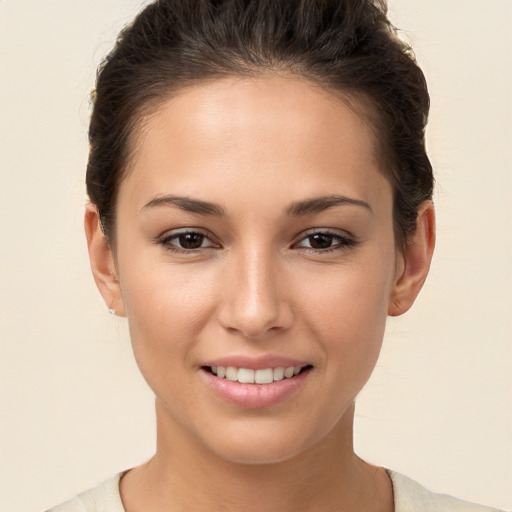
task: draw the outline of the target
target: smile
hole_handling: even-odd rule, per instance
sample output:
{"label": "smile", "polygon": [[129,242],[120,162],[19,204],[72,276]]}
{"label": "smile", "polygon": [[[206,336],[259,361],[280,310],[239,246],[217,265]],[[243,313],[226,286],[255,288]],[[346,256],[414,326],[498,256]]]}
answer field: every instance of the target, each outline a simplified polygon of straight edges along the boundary
{"label": "smile", "polygon": [[[249,360],[249,358],[235,357],[228,357],[223,360],[211,361],[201,367],[201,373],[210,389],[220,398],[238,407],[254,409],[271,407],[288,399],[304,387],[313,368],[312,364],[302,363],[285,358],[269,356]],[[238,358],[238,365],[234,360]]]}
{"label": "smile", "polygon": [[250,384],[270,384],[273,382],[294,377],[300,373],[305,367],[298,366],[294,367],[283,367],[259,369],[256,370],[248,368],[240,368],[229,366],[212,366],[207,368],[215,375],[220,378],[235,382]]}

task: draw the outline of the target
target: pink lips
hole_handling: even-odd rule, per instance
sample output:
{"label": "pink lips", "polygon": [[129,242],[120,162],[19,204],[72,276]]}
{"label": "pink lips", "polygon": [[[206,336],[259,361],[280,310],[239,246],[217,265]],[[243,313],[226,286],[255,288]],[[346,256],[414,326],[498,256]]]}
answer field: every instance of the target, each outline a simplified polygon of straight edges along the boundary
{"label": "pink lips", "polygon": [[[297,392],[303,385],[310,373],[311,368],[304,362],[276,356],[267,356],[256,358],[238,356],[234,357],[225,357],[205,362],[201,369],[201,373],[206,380],[208,386],[219,398],[239,407],[256,409],[270,407],[284,401]],[[249,368],[255,370],[270,368],[281,368],[300,367],[305,368],[299,374],[292,377],[266,384],[247,384],[218,377],[209,371],[208,367],[220,367]]]}

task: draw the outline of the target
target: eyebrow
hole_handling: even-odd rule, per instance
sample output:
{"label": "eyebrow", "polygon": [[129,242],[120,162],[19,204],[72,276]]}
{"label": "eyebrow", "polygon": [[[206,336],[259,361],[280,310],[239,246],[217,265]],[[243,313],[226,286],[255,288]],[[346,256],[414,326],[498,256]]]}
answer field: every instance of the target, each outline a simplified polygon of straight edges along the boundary
{"label": "eyebrow", "polygon": [[190,198],[185,196],[166,195],[164,196],[158,196],[154,198],[145,205],[141,210],[157,207],[164,205],[173,205],[178,207],[183,210],[193,213],[204,215],[217,216],[221,217],[226,215],[225,210],[219,205],[209,202]]}
{"label": "eyebrow", "polygon": [[[333,207],[344,205],[349,205],[362,207],[372,212],[372,208],[367,202],[360,200],[339,195],[329,195],[292,203],[286,211],[287,215],[296,217],[321,212]],[[166,195],[164,196],[158,196],[149,201],[141,210],[167,205],[176,206],[183,210],[196,214],[222,217],[226,216],[226,212],[223,207],[215,203],[195,199],[185,196]]]}
{"label": "eyebrow", "polygon": [[339,195],[329,195],[297,202],[295,202],[287,209],[287,214],[291,216],[301,216],[321,212],[330,208],[343,205],[349,205],[361,207],[373,212],[371,206],[366,202],[361,200]]}

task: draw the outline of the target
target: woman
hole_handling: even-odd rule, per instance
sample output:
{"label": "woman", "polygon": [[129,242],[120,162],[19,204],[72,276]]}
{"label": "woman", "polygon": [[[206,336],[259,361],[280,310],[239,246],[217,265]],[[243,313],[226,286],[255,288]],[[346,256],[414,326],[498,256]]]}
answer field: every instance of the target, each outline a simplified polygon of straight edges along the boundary
{"label": "woman", "polygon": [[427,276],[435,241],[432,169],[424,148],[424,130],[430,104],[425,81],[407,46],[397,39],[380,2],[342,1],[191,1],[165,0],[149,5],[123,33],[99,72],[90,131],[91,148],[87,173],[89,198],[85,226],[93,275],[110,312],[128,319],[136,361],[156,397],[158,442],[156,454],[149,462],[123,473],[55,510],[163,511],[200,510],[365,510],[369,511],[444,510],[491,510],[432,493],[397,473],[367,464],[356,456],[351,445],[355,399],[372,372],[380,350],[387,316],[399,316],[411,307]]}

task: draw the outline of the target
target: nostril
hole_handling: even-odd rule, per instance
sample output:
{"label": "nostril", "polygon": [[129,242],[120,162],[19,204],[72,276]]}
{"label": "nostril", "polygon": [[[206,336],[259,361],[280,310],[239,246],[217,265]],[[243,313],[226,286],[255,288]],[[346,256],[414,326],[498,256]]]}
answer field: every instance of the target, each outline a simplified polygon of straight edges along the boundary
{"label": "nostril", "polygon": [[[291,305],[288,301],[288,295],[274,277],[270,275],[262,275],[262,270],[246,271],[241,270],[225,289],[223,300],[218,309],[218,320],[225,329],[232,334],[241,335],[249,340],[258,340],[265,339],[291,326],[293,322],[293,315]],[[254,265],[261,267],[262,258],[257,259]]]}

